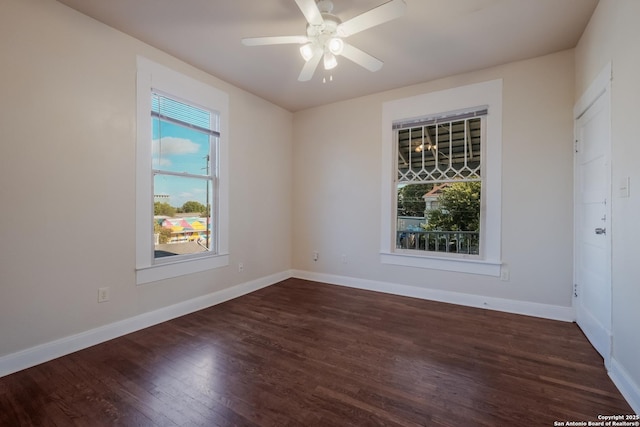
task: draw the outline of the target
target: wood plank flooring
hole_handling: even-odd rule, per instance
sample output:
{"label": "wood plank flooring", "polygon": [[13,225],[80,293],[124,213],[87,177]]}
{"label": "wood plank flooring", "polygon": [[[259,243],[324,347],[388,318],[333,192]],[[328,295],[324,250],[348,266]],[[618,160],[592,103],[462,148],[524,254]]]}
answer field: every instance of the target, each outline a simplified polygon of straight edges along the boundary
{"label": "wood plank flooring", "polygon": [[128,335],[0,379],[0,426],[457,426],[554,426],[554,422],[598,420],[596,416],[634,413],[607,376],[602,361],[575,324],[566,323],[363,291],[294,279],[290,279],[258,292]]}

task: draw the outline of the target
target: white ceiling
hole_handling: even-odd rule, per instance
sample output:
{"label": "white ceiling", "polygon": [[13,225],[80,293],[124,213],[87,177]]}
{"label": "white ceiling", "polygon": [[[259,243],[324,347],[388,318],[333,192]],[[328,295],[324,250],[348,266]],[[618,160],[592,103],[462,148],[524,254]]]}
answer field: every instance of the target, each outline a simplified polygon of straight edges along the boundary
{"label": "white ceiling", "polygon": [[[292,111],[298,110],[417,83],[564,50],[575,46],[599,0],[406,0],[407,12],[404,17],[351,36],[347,41],[386,63],[380,71],[372,73],[343,58],[338,58],[340,64],[332,72],[333,82],[322,83],[324,72],[321,65],[311,81],[300,83],[297,79],[304,62],[298,51],[298,45],[284,45],[248,47],[241,44],[242,37],[250,37],[305,34],[306,21],[293,0],[57,0],[62,3],[162,50],[213,75]],[[381,4],[386,0],[334,0],[334,13],[344,21]]]}

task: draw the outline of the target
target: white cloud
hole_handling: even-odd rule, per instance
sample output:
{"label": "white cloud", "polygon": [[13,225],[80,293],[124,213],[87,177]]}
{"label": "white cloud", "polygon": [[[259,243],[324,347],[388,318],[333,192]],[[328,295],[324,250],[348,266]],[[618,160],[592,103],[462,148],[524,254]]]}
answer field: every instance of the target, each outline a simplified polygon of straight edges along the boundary
{"label": "white cloud", "polygon": [[163,156],[168,155],[177,155],[198,153],[199,149],[199,145],[187,139],[172,137],[167,137],[160,140],[156,139],[152,141],[152,153],[157,156],[161,152]]}
{"label": "white cloud", "polygon": [[183,199],[188,200],[192,199],[194,197],[194,193],[192,192],[182,192],[177,196]]}
{"label": "white cloud", "polygon": [[164,157],[160,160],[156,154],[153,159],[153,163],[154,167],[160,166],[166,168],[171,166],[172,164],[171,160]]}

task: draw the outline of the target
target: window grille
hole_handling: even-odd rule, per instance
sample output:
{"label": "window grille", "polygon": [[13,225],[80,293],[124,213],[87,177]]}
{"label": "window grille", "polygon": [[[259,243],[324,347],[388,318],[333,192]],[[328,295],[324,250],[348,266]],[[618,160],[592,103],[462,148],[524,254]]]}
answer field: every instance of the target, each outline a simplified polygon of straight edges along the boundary
{"label": "window grille", "polygon": [[398,204],[396,226],[396,249],[417,250],[430,252],[480,255],[481,198],[483,175],[483,123],[487,114],[487,108],[482,108],[393,123],[397,147],[397,166],[396,183]]}
{"label": "window grille", "polygon": [[455,114],[450,114],[399,123],[394,123],[398,150],[397,183],[438,183],[462,180],[468,181],[472,180],[479,181],[482,177],[481,162],[482,154],[482,117],[487,114],[487,108],[479,110]]}

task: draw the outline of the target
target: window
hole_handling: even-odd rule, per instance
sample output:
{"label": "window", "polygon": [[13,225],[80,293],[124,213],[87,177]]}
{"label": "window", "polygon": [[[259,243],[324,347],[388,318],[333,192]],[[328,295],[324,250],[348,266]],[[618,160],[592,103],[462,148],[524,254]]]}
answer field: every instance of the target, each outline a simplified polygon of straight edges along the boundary
{"label": "window", "polygon": [[137,96],[138,100],[136,242],[137,283],[145,283],[228,265],[228,234],[227,133],[228,96],[219,90],[142,58],[138,58]]}
{"label": "window", "polygon": [[480,255],[480,243],[482,175],[484,129],[483,122],[486,109],[423,119],[419,121],[401,122],[394,124],[394,138],[397,149],[396,186],[397,194],[396,249],[414,250],[450,254]]}
{"label": "window", "polygon": [[381,259],[384,263],[498,276],[500,272],[501,120],[501,81],[497,80],[418,96],[385,103],[383,110],[383,147],[384,153],[383,176],[383,201]]}
{"label": "window", "polygon": [[150,114],[152,125],[152,162],[154,205],[154,257],[156,262],[161,262],[160,258],[216,252],[215,225],[213,213],[216,203],[211,204],[216,199],[217,151],[219,136],[219,117],[217,113],[186,104],[156,92],[152,92],[152,107]]}

